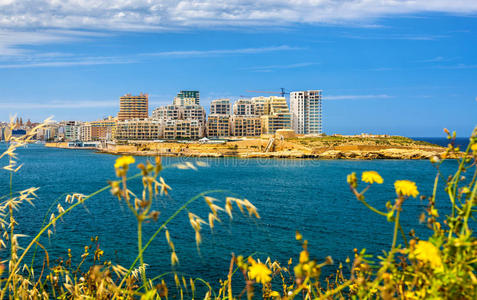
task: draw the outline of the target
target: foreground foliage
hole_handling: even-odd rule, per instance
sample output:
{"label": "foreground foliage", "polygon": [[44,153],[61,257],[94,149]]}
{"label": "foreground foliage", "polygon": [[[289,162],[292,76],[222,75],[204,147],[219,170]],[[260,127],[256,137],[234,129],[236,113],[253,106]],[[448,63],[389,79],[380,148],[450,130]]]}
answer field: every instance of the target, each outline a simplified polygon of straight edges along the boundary
{"label": "foreground foliage", "polygon": [[[307,242],[298,231],[295,239],[303,246],[301,253],[283,264],[268,258],[263,261],[253,256],[245,257],[232,255],[227,277],[222,280],[217,290],[200,278],[187,278],[171,271],[154,278],[148,277],[143,254],[154,239],[161,233],[169,246],[171,265],[179,263],[174,244],[166,225],[182,213],[188,218],[198,248],[202,240],[201,233],[203,225],[214,229],[214,224],[220,223],[223,215],[232,218],[234,208],[251,218],[260,218],[256,207],[246,199],[227,197],[223,203],[209,195],[212,191],[204,192],[190,199],[171,215],[164,217],[152,209],[153,201],[161,195],[167,195],[171,188],[160,175],[163,168],[159,157],[152,163],[138,164],[139,174],[127,177],[129,169],[136,162],[132,156],[119,157],[114,165],[117,178],[101,189],[89,195],[77,194],[66,195],[66,208],[57,200],[44,225],[25,247],[20,247],[18,239],[24,236],[16,232],[16,215],[21,213],[21,205],[35,200],[38,187],[20,191],[13,191],[12,178],[19,169],[16,149],[27,144],[34,136],[40,125],[21,138],[7,137],[10,142],[6,151],[0,155],[9,159],[4,169],[10,173],[10,192],[0,198],[0,218],[2,233],[0,244],[2,256],[0,287],[2,299],[32,298],[37,299],[57,298],[62,299],[82,298],[113,299],[165,299],[174,297],[215,299],[258,298],[272,299],[315,298],[348,298],[419,299],[428,298],[477,299],[477,240],[474,233],[477,192],[477,127],[473,133],[468,147],[460,160],[455,175],[443,179],[439,168],[447,156],[459,155],[460,150],[454,147],[455,135],[448,132],[450,143],[446,154],[430,159],[437,171],[432,196],[421,196],[415,183],[404,178],[396,181],[394,185],[396,193],[394,200],[387,203],[384,211],[369,205],[364,194],[371,188],[375,188],[385,180],[375,171],[362,172],[360,179],[354,172],[347,179],[351,191],[367,208],[383,217],[383,222],[393,222],[393,239],[390,247],[382,256],[374,257],[355,248],[353,257],[338,265],[334,274],[323,279],[322,267],[334,264],[331,257],[318,261],[310,258]],[[87,203],[88,199],[108,190],[128,207],[137,224],[137,257],[128,268],[113,264],[104,258],[97,239],[93,237],[76,264],[69,249],[67,260],[52,265],[47,249],[41,243],[42,236],[54,234],[54,228],[63,216],[79,205]],[[412,201],[419,196],[428,202],[428,208],[421,218],[433,232],[430,237],[419,237],[412,231],[407,235],[399,222],[404,201]],[[436,205],[438,189],[442,184],[452,207],[451,213],[441,221]],[[200,200],[210,209],[207,218],[203,218],[188,210],[188,205]],[[143,222],[157,222],[157,229],[145,244],[143,235]],[[128,181],[141,178],[143,187],[137,194],[128,188]],[[205,164],[188,162],[171,166],[180,169],[197,169]],[[38,270],[33,267],[35,259],[43,259],[42,268]],[[242,280],[244,289],[232,290],[238,285]],[[26,262],[27,255],[33,256],[31,263]]]}

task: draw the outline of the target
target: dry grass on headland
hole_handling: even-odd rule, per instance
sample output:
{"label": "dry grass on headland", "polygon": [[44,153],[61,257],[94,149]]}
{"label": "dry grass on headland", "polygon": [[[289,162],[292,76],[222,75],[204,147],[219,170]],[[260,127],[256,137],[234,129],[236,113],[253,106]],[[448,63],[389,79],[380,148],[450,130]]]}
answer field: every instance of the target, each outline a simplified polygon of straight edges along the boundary
{"label": "dry grass on headland", "polygon": [[[392,225],[392,241],[379,257],[373,257],[363,250],[355,249],[350,257],[336,265],[336,270],[330,277],[322,278],[322,267],[335,264],[331,256],[321,261],[314,259],[308,248],[308,242],[300,233],[296,232],[296,240],[302,247],[301,253],[289,253],[289,261],[276,261],[271,257],[259,259],[255,254],[248,257],[231,255],[229,268],[218,275],[218,288],[198,277],[186,277],[174,271],[161,270],[162,275],[155,277],[147,267],[144,255],[152,241],[166,243],[170,251],[156,254],[170,257],[172,267],[179,262],[173,236],[169,235],[168,227],[175,218],[188,218],[191,230],[181,234],[195,236],[196,247],[200,247],[202,230],[206,227],[220,226],[221,220],[240,214],[253,218],[260,218],[260,208],[253,205],[251,200],[227,197],[223,200],[210,197],[208,193],[221,191],[205,191],[183,202],[182,206],[169,216],[153,210],[152,204],[172,189],[161,176],[163,168],[192,169],[206,166],[198,161],[163,166],[160,157],[137,166],[132,156],[119,156],[115,163],[116,176],[104,187],[89,195],[75,193],[53,203],[42,226],[33,237],[25,237],[19,230],[16,218],[25,204],[34,203],[38,186],[15,192],[12,179],[19,169],[17,149],[29,142],[35,133],[36,128],[23,137],[9,137],[8,149],[0,154],[0,161],[10,176],[9,192],[0,196],[0,246],[2,258],[0,265],[0,299],[177,299],[192,298],[225,300],[242,299],[477,299],[477,239],[475,234],[477,205],[477,128],[473,131],[468,148],[462,153],[453,144],[455,137],[449,135],[450,145],[440,157],[432,157],[430,161],[437,170],[431,195],[421,195],[417,184],[404,178],[394,181],[395,193],[391,194],[387,203],[374,207],[368,201],[368,189],[379,189],[384,180],[376,170],[363,171],[360,177],[354,172],[346,177],[350,190],[358,201]],[[49,256],[48,237],[54,233],[55,226],[61,226],[62,217],[78,207],[88,203],[90,199],[103,192],[109,192],[120,201],[126,204],[137,225],[137,235],[132,238],[137,243],[137,257],[127,266],[115,265],[104,256],[97,239],[92,239],[93,247],[86,246],[81,257],[75,259],[69,250],[67,261]],[[418,237],[411,227],[402,226],[400,219],[404,201],[420,201],[428,204],[420,219],[429,229],[429,235]],[[453,155],[460,156],[454,175],[444,177],[439,170],[445,158]],[[155,224],[157,229],[147,241],[141,228],[146,221]],[[192,203],[202,203],[207,209],[207,216],[200,216],[189,210]],[[450,201],[451,211],[441,212],[436,208],[436,201]],[[34,251],[34,259],[43,262],[41,269],[34,269],[34,262],[26,259]],[[132,191],[131,180],[140,180],[142,187]],[[444,187],[446,198],[438,196],[437,190]]]}
{"label": "dry grass on headland", "polygon": [[232,141],[228,141],[222,144],[167,142],[131,142],[125,145],[109,145],[104,149],[99,152],[114,154],[144,156],[153,156],[157,155],[168,156],[213,157],[265,158],[304,158],[329,159],[427,159],[433,156],[440,156],[446,152],[446,148],[420,141],[415,141],[409,138],[395,136],[397,137],[378,137],[374,138],[366,137],[362,138],[354,137],[310,137],[274,139],[273,144],[267,149],[271,139],[265,138],[258,138]]}

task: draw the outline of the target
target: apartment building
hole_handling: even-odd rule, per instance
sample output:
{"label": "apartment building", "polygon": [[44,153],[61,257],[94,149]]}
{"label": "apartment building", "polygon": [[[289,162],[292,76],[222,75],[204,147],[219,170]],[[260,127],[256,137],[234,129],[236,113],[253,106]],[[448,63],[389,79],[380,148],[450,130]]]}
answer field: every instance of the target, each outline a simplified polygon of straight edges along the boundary
{"label": "apartment building", "polygon": [[261,136],[261,119],[259,116],[247,115],[233,115],[230,119],[230,132],[232,136],[244,137],[255,136]]}
{"label": "apartment building", "polygon": [[197,120],[168,120],[165,124],[163,130],[163,135],[164,139],[170,139],[168,140],[177,139],[182,139],[195,140],[199,139],[203,136],[204,130],[202,124]]}
{"label": "apartment building", "polygon": [[262,97],[255,97],[251,99],[254,107],[255,116],[256,115],[261,117],[261,125],[263,134],[273,134],[279,129],[291,129],[291,116],[286,99],[287,98],[274,96],[266,97],[260,96]]}
{"label": "apartment building", "polygon": [[118,120],[122,121],[126,120],[137,119],[144,119],[148,118],[148,94],[141,93],[139,96],[132,96],[131,94],[127,94],[121,97],[120,98],[120,110],[118,114]]}
{"label": "apartment building", "polygon": [[200,105],[200,95],[199,91],[180,91],[174,99],[173,104],[178,106],[195,105]]}
{"label": "apartment building", "polygon": [[230,115],[230,99],[216,99],[211,102],[210,109],[210,114]]}
{"label": "apartment building", "polygon": [[152,119],[163,121],[164,123],[168,120],[177,120],[181,118],[182,112],[182,107],[175,105],[168,105],[166,106],[162,106],[155,109],[152,113]]}
{"label": "apartment building", "polygon": [[267,97],[261,96],[259,97],[255,97],[251,98],[252,105],[255,116],[256,115],[260,116],[264,114],[266,104],[269,102],[270,98],[271,97]]}
{"label": "apartment building", "polygon": [[63,140],[68,141],[78,141],[80,138],[80,128],[81,122],[77,121],[63,121],[59,123],[58,137]]}
{"label": "apartment building", "polygon": [[128,140],[135,141],[152,140],[156,140],[162,138],[163,132],[163,127],[161,122],[157,120],[149,120],[151,119],[141,120],[138,119],[134,120],[118,121],[114,136],[115,140],[123,141]]}
{"label": "apartment building", "polygon": [[206,114],[205,110],[202,106],[198,105],[188,105],[180,107],[180,119],[185,120],[197,120],[200,124],[201,126],[205,126],[206,118]]}
{"label": "apartment building", "polygon": [[91,125],[89,122],[85,122],[79,126],[79,140],[85,142],[92,141],[92,135],[91,137],[92,129]]}
{"label": "apartment building", "polygon": [[254,105],[251,99],[238,99],[233,105],[233,114],[236,115],[244,115],[248,116],[250,115],[254,115],[255,113]]}
{"label": "apartment building", "polygon": [[210,137],[227,137],[231,135],[230,132],[230,126],[229,121],[230,117],[229,115],[221,114],[212,114],[208,116],[207,123],[207,136]]}
{"label": "apartment building", "polygon": [[310,90],[308,91],[298,91],[290,93],[290,109],[292,116],[292,129],[299,134],[322,134],[322,90]]}
{"label": "apartment building", "polygon": [[109,117],[107,119],[89,122],[89,123],[91,127],[91,140],[94,141],[107,141],[112,140],[114,134],[114,130],[116,129],[117,120],[115,118]]}

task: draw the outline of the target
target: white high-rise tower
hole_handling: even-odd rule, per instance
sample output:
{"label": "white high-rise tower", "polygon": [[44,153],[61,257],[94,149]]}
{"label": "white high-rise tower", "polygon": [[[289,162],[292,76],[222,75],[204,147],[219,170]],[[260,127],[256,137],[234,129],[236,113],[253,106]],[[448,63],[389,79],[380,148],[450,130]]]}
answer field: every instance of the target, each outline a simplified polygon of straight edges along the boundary
{"label": "white high-rise tower", "polygon": [[299,134],[322,134],[322,90],[310,90],[308,91],[298,91],[290,93],[290,108],[292,116],[292,129]]}

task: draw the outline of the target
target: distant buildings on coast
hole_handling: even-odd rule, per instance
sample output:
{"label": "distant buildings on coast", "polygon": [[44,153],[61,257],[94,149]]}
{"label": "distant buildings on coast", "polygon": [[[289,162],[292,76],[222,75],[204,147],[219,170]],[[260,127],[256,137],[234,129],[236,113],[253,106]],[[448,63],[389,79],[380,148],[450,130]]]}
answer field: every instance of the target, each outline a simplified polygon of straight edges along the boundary
{"label": "distant buildings on coast", "polygon": [[[200,91],[180,91],[173,100],[171,105],[156,107],[149,114],[149,99],[148,94],[133,95],[127,94],[119,98],[119,111],[116,117],[110,117],[100,120],[90,122],[74,121],[63,121],[48,124],[39,131],[36,139],[46,141],[85,142],[118,142],[168,140],[197,140],[205,137],[216,139],[235,137],[255,137],[263,135],[273,135],[279,130],[292,130],[298,134],[309,134],[318,135],[322,133],[322,91],[318,90],[298,91],[290,93],[290,109],[284,96],[263,96],[237,99],[233,104],[229,99],[214,99],[210,105],[210,113],[207,117],[204,107],[200,105]],[[21,130],[26,131],[35,124],[23,124],[22,120],[18,120],[14,130]],[[0,123],[0,140],[4,139],[10,129],[6,123]]]}

